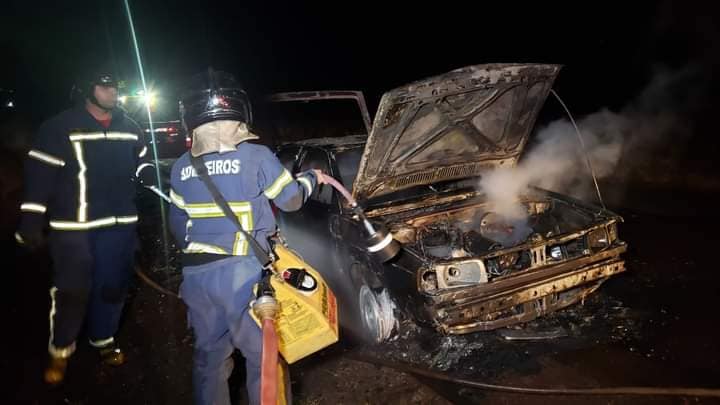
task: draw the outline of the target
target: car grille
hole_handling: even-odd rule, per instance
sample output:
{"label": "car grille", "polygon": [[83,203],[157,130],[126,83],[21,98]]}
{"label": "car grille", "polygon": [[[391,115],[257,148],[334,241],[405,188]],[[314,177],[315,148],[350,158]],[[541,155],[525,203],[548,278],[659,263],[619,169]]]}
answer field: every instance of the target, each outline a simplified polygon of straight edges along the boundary
{"label": "car grille", "polygon": [[550,243],[535,247],[511,253],[500,255],[485,259],[485,264],[491,278],[506,276],[514,273],[549,265],[555,264],[585,256],[592,252],[587,248],[586,235],[581,235],[576,238],[558,243]]}

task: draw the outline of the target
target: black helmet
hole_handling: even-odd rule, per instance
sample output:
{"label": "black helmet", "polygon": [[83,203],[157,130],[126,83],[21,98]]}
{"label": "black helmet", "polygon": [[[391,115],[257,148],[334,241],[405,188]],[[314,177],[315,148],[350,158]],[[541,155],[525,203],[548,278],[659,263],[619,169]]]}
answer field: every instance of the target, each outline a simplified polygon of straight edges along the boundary
{"label": "black helmet", "polygon": [[113,75],[107,71],[101,70],[99,71],[93,72],[80,77],[73,86],[71,92],[71,103],[84,102],[85,99],[89,99],[94,104],[99,105],[94,95],[94,87],[98,85],[110,87],[118,87],[118,84]]}
{"label": "black helmet", "polygon": [[180,117],[187,134],[191,134],[194,129],[205,123],[218,120],[231,120],[243,122],[251,127],[252,121],[252,113],[250,101],[245,91],[235,77],[228,73],[209,68],[206,72],[198,74],[191,79],[180,97],[179,108]]}

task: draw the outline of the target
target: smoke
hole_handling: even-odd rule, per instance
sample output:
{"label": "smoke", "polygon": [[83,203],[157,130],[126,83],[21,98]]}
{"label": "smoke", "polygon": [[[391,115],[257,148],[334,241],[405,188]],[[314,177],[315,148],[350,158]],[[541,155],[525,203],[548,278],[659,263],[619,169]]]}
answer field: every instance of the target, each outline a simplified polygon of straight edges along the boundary
{"label": "smoke", "polygon": [[[653,163],[657,166],[674,157],[659,152],[670,144],[674,145],[692,131],[689,117],[705,98],[700,85],[704,72],[694,67],[690,67],[677,71],[658,69],[649,84],[636,97],[617,112],[604,108],[576,120],[583,139],[589,160],[599,181],[606,179],[612,181],[615,188],[622,182],[642,176],[647,165]],[[597,202],[596,193],[586,159],[574,128],[568,119],[559,119],[539,129],[534,140],[535,146],[526,150],[516,167],[497,169],[484,176],[480,183],[495,211],[510,221],[517,222],[525,218],[526,212],[518,199],[531,185],[563,193],[589,201]],[[673,146],[670,155],[682,152]],[[558,102],[549,98],[546,102]]]}

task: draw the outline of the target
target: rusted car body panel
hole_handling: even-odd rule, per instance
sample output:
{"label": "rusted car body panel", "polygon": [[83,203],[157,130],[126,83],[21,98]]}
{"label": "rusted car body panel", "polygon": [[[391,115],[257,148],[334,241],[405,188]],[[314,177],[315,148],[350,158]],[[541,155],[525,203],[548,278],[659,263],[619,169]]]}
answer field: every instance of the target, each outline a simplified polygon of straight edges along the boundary
{"label": "rusted car body panel", "polygon": [[[497,282],[491,285],[481,286],[431,297],[432,309],[436,316],[437,325],[440,330],[452,334],[461,334],[484,330],[490,330],[531,320],[563,308],[582,300],[596,289],[608,278],[625,270],[624,261],[616,258],[627,249],[622,245],[608,252],[602,253],[594,257],[535,271],[526,278],[517,277]],[[577,266],[602,258],[606,258],[596,263],[577,268]]]}

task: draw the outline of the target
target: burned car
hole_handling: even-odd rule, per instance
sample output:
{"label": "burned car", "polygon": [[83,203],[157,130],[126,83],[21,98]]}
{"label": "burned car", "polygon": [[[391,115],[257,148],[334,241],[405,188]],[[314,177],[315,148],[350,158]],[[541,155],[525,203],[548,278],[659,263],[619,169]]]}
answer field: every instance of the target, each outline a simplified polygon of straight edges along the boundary
{"label": "burned car", "polygon": [[288,93],[276,95],[270,101],[286,104],[294,102],[328,102],[342,98],[356,102],[367,132],[283,143],[276,149],[281,162],[294,173],[314,167],[328,173],[349,189],[371,223],[388,228],[402,248],[397,256],[385,263],[374,260],[367,247],[367,234],[352,207],[336,190],[326,184],[316,187],[303,210],[287,214],[278,211],[279,228],[290,246],[325,277],[339,297],[343,326],[351,331],[364,333],[377,343],[389,338],[405,320],[428,326],[448,335],[490,330],[528,321],[581,301],[613,275],[626,270],[621,256],[627,245],[619,239],[617,227],[622,218],[605,209],[550,191],[530,187],[517,201],[524,214],[522,221],[509,222],[487,197],[479,183],[484,174],[501,167],[513,167],[518,160],[561,66],[542,64],[499,64],[470,66],[391,90],[382,98],[371,128],[361,93],[349,92]]}

